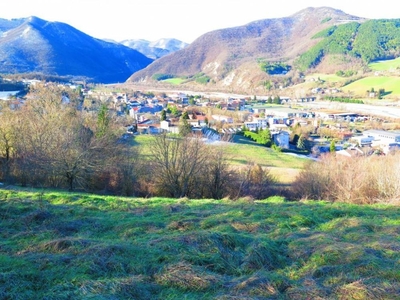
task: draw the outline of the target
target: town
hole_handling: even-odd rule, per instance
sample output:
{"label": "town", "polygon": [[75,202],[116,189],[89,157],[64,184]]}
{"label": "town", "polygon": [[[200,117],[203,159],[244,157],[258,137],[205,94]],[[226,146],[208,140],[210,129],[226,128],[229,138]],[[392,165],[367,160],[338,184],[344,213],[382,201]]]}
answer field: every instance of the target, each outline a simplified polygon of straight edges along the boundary
{"label": "town", "polygon": [[[88,112],[94,112],[100,107],[100,103],[106,103],[109,109],[125,121],[126,138],[131,134],[151,134],[168,133],[179,134],[181,120],[185,118],[193,133],[200,133],[206,138],[213,141],[232,140],[230,137],[245,130],[252,131],[269,130],[274,144],[280,149],[309,155],[315,158],[334,149],[336,153],[350,157],[363,155],[384,154],[397,150],[400,146],[400,131],[396,131],[400,126],[397,117],[377,115],[363,112],[362,107],[368,106],[361,104],[351,110],[345,110],[337,105],[333,106],[331,102],[315,95],[313,90],[311,96],[296,98],[277,96],[251,96],[216,93],[203,93],[176,91],[120,91],[119,87],[91,86],[83,87],[79,84],[56,84],[66,90],[65,95],[60,101],[68,103],[68,91],[78,89],[81,96],[81,104],[79,108]],[[12,109],[22,107],[25,98],[16,96],[18,91],[0,95]],[[42,83],[37,79],[23,82],[28,86]],[[46,83],[46,85],[57,85],[54,83]]]}
{"label": "town", "polygon": [[[212,94],[189,92],[123,92],[91,90],[87,92],[87,98],[108,101],[118,114],[123,116],[128,114],[133,123],[127,125],[127,132],[131,134],[158,134],[163,132],[179,134],[179,125],[185,116],[193,132],[200,132],[209,139],[216,141],[244,130],[255,131],[268,129],[275,144],[281,149],[296,151],[307,150],[314,158],[325,152],[332,151],[332,143],[337,154],[348,156],[353,156],[377,154],[387,154],[398,149],[400,145],[400,131],[396,131],[400,126],[396,118],[363,112],[362,108],[347,110],[332,107],[330,102],[319,99],[314,95],[297,99],[275,96],[252,96],[221,94],[216,93]],[[298,140],[300,136],[306,141],[305,145],[299,145]],[[317,103],[326,105],[312,106]]]}

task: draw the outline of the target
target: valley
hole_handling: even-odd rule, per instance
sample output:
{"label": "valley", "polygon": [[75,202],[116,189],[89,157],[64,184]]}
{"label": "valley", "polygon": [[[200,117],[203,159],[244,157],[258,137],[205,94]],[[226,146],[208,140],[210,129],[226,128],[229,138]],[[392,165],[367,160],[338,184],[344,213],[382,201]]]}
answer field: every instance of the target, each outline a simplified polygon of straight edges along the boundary
{"label": "valley", "polygon": [[[154,41],[129,39],[120,42],[95,38],[67,24],[34,17],[0,21],[0,299],[202,299],[209,300],[247,299],[399,299],[400,291],[400,171],[400,24],[398,19],[366,19],[328,7],[310,7],[286,17],[257,20],[241,26],[219,29],[203,34],[189,44],[171,38]],[[155,26],[152,9],[144,26]],[[130,17],[150,13],[129,8]],[[190,22],[202,22],[195,13]]]}

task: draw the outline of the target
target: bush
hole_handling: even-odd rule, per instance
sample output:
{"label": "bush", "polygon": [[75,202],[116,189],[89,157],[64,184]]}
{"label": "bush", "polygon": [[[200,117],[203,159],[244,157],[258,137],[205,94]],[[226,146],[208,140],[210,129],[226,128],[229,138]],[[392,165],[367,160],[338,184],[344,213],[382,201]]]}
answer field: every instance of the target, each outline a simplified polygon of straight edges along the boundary
{"label": "bush", "polygon": [[235,199],[246,196],[251,197],[255,199],[264,199],[274,194],[273,186],[276,181],[275,177],[270,173],[269,169],[260,167],[260,165],[256,164],[254,165],[249,165],[241,170],[237,170],[234,174],[230,183],[229,190],[230,188],[229,194],[231,198]]}
{"label": "bush", "polygon": [[291,189],[293,196],[298,199],[321,199],[336,202],[343,202],[359,204],[386,203],[400,203],[400,153],[396,153],[386,156],[367,156],[348,158],[333,154],[328,154],[322,157],[320,162],[310,162],[298,176],[293,184]]}
{"label": "bush", "polygon": [[175,76],[171,74],[154,74],[152,77],[152,79],[159,81],[165,80],[167,79],[174,78]]}

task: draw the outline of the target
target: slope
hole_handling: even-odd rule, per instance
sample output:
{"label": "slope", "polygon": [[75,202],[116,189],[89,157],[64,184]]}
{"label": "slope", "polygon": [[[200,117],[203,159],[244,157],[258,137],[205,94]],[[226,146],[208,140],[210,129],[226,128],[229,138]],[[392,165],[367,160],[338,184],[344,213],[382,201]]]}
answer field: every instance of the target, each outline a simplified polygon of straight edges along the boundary
{"label": "slope", "polygon": [[254,202],[243,200],[236,201],[151,198],[147,199],[112,197],[73,193],[22,191],[0,189],[0,225],[2,229],[0,236],[0,298],[5,299],[244,299],[397,299],[400,292],[399,261],[399,207],[385,205],[363,206],[317,201],[290,202],[278,197]]}
{"label": "slope", "polygon": [[165,38],[154,41],[150,41],[142,39],[136,39],[124,40],[120,42],[122,44],[138,51],[143,54],[152,59],[157,59],[169,54],[185,48],[188,44],[183,42],[176,39],[168,38],[170,39]]}
{"label": "slope", "polygon": [[125,81],[132,73],[147,66],[152,60],[138,52],[122,45],[110,43],[94,38],[64,23],[56,22],[50,22],[35,17],[25,18],[22,24],[7,31],[0,38],[0,73],[22,73],[37,72],[51,75],[72,76],[84,77],[95,82],[101,82],[105,83]]}
{"label": "slope", "polygon": [[192,76],[199,73],[203,73],[210,77],[210,83],[214,84],[213,88],[238,89],[247,90],[259,87],[260,83],[269,78],[267,73],[260,68],[260,62],[284,62],[290,64],[301,54],[305,52],[319,41],[311,38],[320,31],[337,24],[341,24],[353,21],[363,21],[363,19],[346,14],[341,11],[326,7],[308,8],[288,17],[283,18],[259,20],[242,26],[217,30],[204,34],[187,47],[168,56],[155,61],[146,68],[135,73],[129,78],[128,82],[151,82],[153,74],[171,74],[177,76]]}

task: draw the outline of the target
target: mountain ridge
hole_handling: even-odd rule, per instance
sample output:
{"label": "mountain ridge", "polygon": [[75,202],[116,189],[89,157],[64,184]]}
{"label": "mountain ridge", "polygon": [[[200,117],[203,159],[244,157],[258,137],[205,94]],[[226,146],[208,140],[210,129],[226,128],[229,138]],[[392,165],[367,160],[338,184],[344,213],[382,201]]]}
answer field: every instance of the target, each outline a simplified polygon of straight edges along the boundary
{"label": "mountain ridge", "polygon": [[222,89],[238,88],[242,90],[253,90],[258,87],[260,83],[270,78],[259,66],[259,62],[263,60],[268,62],[275,61],[293,63],[296,58],[319,42],[311,38],[320,31],[334,25],[343,24],[356,21],[364,23],[367,19],[350,15],[339,10],[328,7],[321,7],[317,8],[309,7],[298,12],[288,17],[258,20],[239,26],[215,30],[202,35],[187,47],[168,56],[160,58],[145,68],[133,74],[126,82],[131,83],[154,84],[153,75],[163,73],[181,77],[188,77],[201,73],[209,77],[209,83],[213,88]]}
{"label": "mountain ridge", "polygon": [[150,41],[145,39],[129,39],[121,41],[120,43],[126,46],[136,50],[148,57],[155,60],[169,54],[185,48],[188,44],[182,41],[172,38],[162,38],[154,41]]}
{"label": "mountain ridge", "polygon": [[6,22],[3,18],[0,24],[2,31],[0,38],[0,73],[32,73],[37,72],[52,75],[85,77],[92,81],[106,83],[123,82],[134,72],[148,65],[152,60],[135,50],[122,45],[110,43],[94,38],[79,30],[65,23],[59,22],[51,22],[32,16],[27,18]]}

